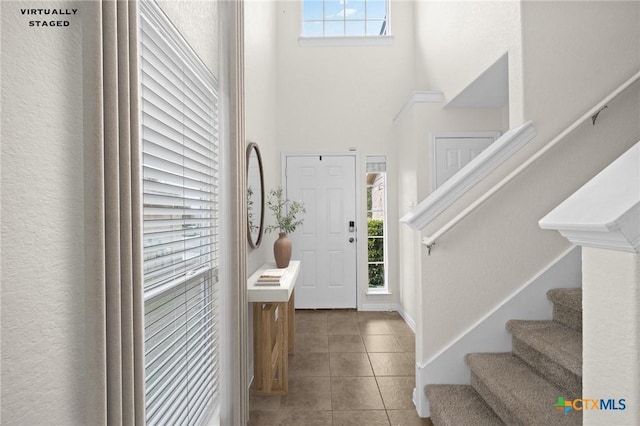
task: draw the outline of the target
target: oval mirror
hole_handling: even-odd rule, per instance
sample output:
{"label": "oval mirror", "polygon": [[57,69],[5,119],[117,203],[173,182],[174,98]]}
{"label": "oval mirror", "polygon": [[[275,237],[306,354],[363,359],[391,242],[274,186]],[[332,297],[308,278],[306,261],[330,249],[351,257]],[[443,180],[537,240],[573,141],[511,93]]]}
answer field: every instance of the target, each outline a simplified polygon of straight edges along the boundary
{"label": "oval mirror", "polygon": [[246,159],[247,165],[247,213],[248,235],[249,244],[252,248],[256,248],[260,245],[263,233],[264,215],[264,181],[261,155],[257,144],[252,142],[247,145]]}

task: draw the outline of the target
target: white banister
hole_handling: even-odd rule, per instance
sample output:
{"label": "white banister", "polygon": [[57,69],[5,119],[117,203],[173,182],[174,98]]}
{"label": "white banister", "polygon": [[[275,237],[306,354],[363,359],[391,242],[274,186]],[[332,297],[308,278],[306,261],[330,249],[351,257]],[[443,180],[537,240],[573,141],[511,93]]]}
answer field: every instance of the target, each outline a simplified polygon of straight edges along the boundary
{"label": "white banister", "polygon": [[424,238],[423,243],[431,250],[436,241],[484,203],[511,181],[519,175],[540,158],[555,146],[579,126],[589,119],[592,119],[614,99],[623,92],[640,79],[640,70],[578,119],[543,147],[535,154],[520,165],[494,186],[430,236]]}
{"label": "white banister", "polygon": [[598,174],[539,221],[540,228],[550,230],[556,230],[575,245],[636,253],[640,253],[640,141]]}
{"label": "white banister", "polygon": [[535,137],[535,130],[532,122],[528,121],[520,126],[509,130],[467,164],[457,173],[441,185],[413,209],[399,220],[414,229],[422,229],[455,202],[493,170]]}

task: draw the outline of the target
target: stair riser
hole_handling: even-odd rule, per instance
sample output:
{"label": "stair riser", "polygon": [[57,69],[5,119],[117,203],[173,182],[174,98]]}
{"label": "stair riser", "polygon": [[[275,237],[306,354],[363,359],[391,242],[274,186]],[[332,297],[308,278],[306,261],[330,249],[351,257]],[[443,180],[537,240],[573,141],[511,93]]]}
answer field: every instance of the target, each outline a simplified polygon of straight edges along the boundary
{"label": "stair riser", "polygon": [[436,407],[432,406],[431,409],[430,414],[430,418],[433,425],[442,426],[453,426],[447,421],[446,417],[442,416],[437,408],[437,405]]}
{"label": "stair riser", "polygon": [[436,426],[459,426],[463,425],[484,426],[505,426],[491,409],[484,403],[479,395],[469,385],[427,385],[425,391],[431,405],[431,421]]}
{"label": "stair riser", "polygon": [[582,312],[580,311],[574,310],[565,306],[554,303],[553,310],[553,320],[577,331],[582,332]]}
{"label": "stair riser", "polygon": [[430,402],[430,419],[434,425],[443,426],[450,426],[451,423],[447,420],[446,415],[440,411],[440,408],[444,409],[447,407],[441,407],[441,404],[438,404],[435,397],[430,392],[429,386],[428,385],[425,391]]}
{"label": "stair riser", "polygon": [[445,412],[441,413],[435,406],[431,408],[430,418],[433,425],[436,426],[457,426],[450,421],[447,417]]}
{"label": "stair riser", "polygon": [[517,417],[500,399],[495,396],[473,372],[471,372],[471,385],[484,400],[486,404],[490,406],[493,411],[500,417],[502,421],[509,425],[517,425],[521,423]]}
{"label": "stair riser", "polygon": [[430,414],[430,418],[433,425],[444,426],[449,426],[450,424],[445,417],[440,414],[440,410],[438,409],[438,405],[432,404],[431,407]]}
{"label": "stair riser", "polygon": [[582,382],[581,377],[575,374],[558,364],[548,357],[533,348],[514,336],[512,342],[512,352],[549,381],[565,391],[566,397],[572,399],[581,397],[582,391]]}

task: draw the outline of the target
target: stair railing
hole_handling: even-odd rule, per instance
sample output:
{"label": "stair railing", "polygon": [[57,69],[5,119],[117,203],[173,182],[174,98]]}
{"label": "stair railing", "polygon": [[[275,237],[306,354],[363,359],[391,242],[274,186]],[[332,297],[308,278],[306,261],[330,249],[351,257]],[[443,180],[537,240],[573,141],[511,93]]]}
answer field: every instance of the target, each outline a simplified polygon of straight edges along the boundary
{"label": "stair railing", "polygon": [[640,79],[640,71],[635,74],[579,118],[563,131],[500,181],[430,236],[424,238],[422,242],[428,249],[428,254],[430,254],[438,239],[445,234],[487,201],[505,186],[555,146],[579,126],[589,119],[591,119],[594,126],[598,116],[607,106],[607,104],[617,97]]}

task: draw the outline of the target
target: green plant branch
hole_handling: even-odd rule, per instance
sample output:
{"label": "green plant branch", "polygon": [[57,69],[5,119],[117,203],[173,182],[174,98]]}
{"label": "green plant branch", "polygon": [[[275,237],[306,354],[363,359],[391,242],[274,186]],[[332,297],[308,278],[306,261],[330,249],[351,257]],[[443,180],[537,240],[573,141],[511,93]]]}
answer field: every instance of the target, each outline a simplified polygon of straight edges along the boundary
{"label": "green plant branch", "polygon": [[307,213],[303,203],[298,201],[292,201],[285,198],[282,186],[270,191],[267,201],[267,206],[274,213],[276,225],[268,225],[265,229],[266,232],[277,231],[289,234],[293,233],[297,227],[303,224],[303,218],[298,218],[299,214]]}

